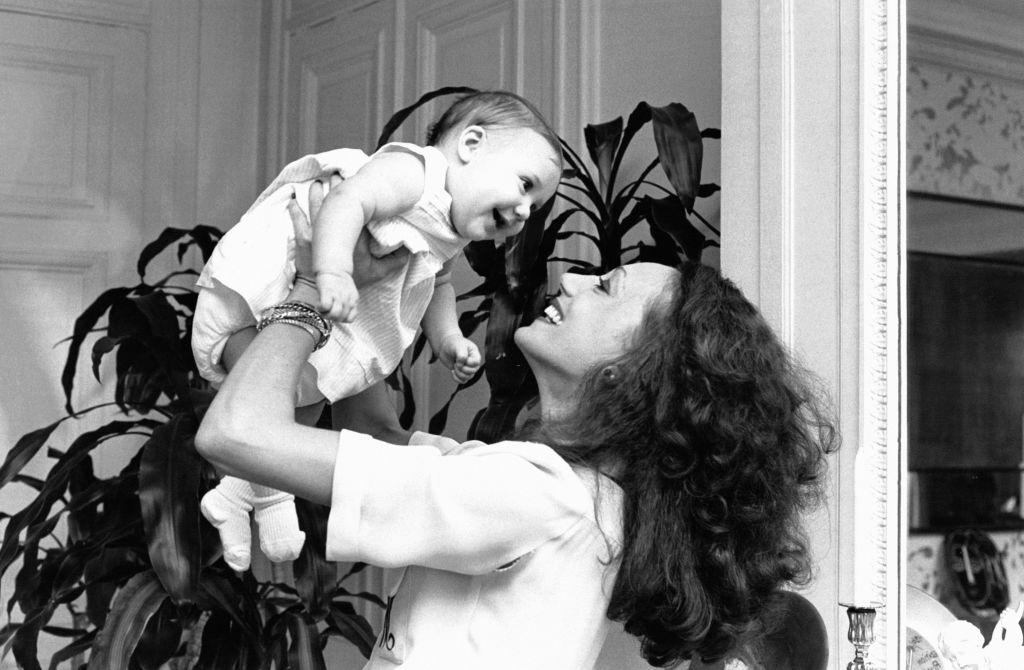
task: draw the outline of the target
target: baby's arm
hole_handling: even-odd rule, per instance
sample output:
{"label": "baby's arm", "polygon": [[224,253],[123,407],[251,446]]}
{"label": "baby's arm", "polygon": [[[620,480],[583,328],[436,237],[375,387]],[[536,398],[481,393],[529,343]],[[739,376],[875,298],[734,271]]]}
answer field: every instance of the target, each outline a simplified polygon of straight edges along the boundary
{"label": "baby's arm", "polygon": [[435,284],[434,294],[424,314],[421,325],[432,349],[444,365],[451,370],[454,378],[461,383],[469,381],[479,368],[482,362],[480,351],[472,341],[463,336],[459,327],[455,304],[455,294],[450,282],[450,260],[438,275]]}
{"label": "baby's arm", "polygon": [[319,308],[329,318],[336,321],[350,321],[354,317],[358,293],[352,277],[353,267],[353,253],[359,236],[366,223],[396,215],[411,208],[422,197],[425,181],[423,163],[419,157],[405,152],[385,152],[375,156],[355,174],[330,190],[313,224],[313,264],[319,295]]}

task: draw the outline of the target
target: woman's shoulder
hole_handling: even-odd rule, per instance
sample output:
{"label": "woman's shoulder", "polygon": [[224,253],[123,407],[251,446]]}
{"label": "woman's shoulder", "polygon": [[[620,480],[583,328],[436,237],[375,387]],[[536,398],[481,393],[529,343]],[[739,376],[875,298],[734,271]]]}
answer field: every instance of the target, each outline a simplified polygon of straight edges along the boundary
{"label": "woman's shoulder", "polygon": [[590,467],[570,464],[551,447],[539,442],[515,440],[508,440],[491,443],[474,440],[459,442],[446,438],[419,433],[421,440],[437,440],[423,443],[438,447],[445,455],[476,457],[487,457],[493,455],[511,455],[527,461],[544,476],[553,478],[571,494],[582,501],[579,507],[584,515],[597,523],[611,539],[620,540],[621,516],[624,493],[620,486],[610,477]]}

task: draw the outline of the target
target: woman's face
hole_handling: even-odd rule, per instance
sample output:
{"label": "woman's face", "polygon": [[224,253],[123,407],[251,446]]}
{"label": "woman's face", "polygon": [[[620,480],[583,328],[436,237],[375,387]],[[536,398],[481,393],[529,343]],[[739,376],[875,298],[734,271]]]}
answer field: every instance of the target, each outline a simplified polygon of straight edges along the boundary
{"label": "woman's face", "polygon": [[527,327],[519,329],[515,335],[515,341],[526,356],[537,376],[555,374],[570,382],[578,382],[593,367],[625,353],[635,329],[639,327],[648,308],[657,299],[667,299],[672,287],[678,280],[678,271],[665,265],[650,263],[638,263],[617,268],[601,276],[565,274],[562,279],[559,293],[544,312]]}

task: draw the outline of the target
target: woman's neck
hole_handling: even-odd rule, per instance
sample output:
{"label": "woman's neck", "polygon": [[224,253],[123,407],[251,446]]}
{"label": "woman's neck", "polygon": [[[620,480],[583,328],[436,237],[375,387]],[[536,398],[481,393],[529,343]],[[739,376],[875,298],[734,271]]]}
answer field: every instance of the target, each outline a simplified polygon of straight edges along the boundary
{"label": "woman's neck", "polygon": [[542,376],[537,376],[540,420],[546,421],[562,419],[570,414],[575,406],[575,395],[577,387],[566,383],[548,379]]}

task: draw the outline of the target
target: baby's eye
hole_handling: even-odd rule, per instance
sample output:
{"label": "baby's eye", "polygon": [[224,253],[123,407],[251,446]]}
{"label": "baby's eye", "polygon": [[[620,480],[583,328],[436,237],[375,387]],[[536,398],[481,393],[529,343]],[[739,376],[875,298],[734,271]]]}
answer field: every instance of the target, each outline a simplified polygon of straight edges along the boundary
{"label": "baby's eye", "polygon": [[521,180],[523,186],[526,191],[532,190],[534,184],[532,180],[526,177],[522,177]]}

